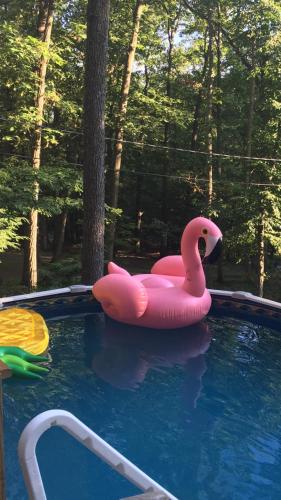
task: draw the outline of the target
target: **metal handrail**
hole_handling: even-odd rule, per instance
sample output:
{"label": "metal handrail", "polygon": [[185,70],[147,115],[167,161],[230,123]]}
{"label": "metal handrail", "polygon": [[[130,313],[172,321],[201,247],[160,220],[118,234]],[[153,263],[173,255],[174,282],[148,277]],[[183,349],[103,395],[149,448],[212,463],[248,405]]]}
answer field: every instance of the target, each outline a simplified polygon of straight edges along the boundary
{"label": "metal handrail", "polygon": [[166,490],[101,438],[72,414],[63,410],[49,410],[38,415],[29,422],[23,431],[20,438],[18,448],[19,458],[30,500],[46,500],[46,495],[36,455],[36,446],[38,441],[42,434],[53,426],[57,426],[62,428],[73,437],[92,452],[145,493],[151,494],[151,498],[158,494],[162,494],[162,498],[169,500],[177,500],[177,498]]}

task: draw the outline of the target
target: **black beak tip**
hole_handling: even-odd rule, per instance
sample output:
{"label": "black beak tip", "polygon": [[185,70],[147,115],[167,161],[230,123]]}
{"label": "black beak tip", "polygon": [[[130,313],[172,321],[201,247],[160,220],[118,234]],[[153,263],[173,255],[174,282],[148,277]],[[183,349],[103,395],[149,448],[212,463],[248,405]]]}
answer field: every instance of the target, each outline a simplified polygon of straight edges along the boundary
{"label": "black beak tip", "polygon": [[216,262],[220,256],[222,252],[222,239],[220,238],[217,242],[214,248],[210,254],[202,259],[202,263],[205,264],[212,264]]}

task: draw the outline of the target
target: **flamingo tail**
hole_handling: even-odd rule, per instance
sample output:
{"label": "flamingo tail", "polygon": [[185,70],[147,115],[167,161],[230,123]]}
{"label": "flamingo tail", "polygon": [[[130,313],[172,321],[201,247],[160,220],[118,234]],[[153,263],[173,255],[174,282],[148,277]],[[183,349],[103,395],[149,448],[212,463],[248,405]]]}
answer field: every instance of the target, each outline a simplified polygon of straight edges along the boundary
{"label": "flamingo tail", "polygon": [[111,274],[119,274],[129,276],[131,275],[123,268],[119,266],[113,262],[109,262],[108,265],[108,273]]}

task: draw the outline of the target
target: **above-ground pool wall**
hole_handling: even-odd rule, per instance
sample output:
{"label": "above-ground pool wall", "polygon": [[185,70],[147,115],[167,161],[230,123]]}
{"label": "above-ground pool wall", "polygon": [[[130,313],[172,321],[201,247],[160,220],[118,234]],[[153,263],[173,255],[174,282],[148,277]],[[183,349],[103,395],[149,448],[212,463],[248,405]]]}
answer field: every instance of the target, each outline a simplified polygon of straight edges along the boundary
{"label": "above-ground pool wall", "polygon": [[257,297],[247,292],[235,292],[214,290],[210,290],[212,297],[212,305],[210,313],[214,315],[223,315],[241,318],[242,319],[252,319],[254,316],[258,323],[281,330],[281,303],[275,302],[270,300]]}
{"label": "above-ground pool wall", "polygon": [[[90,286],[76,285],[69,287],[53,290],[22,295],[7,297],[0,299],[0,308],[15,307],[21,307],[35,310],[43,314],[45,318],[51,318],[63,315],[64,316],[75,313],[91,312],[102,312],[100,304],[93,298]],[[219,315],[232,316],[247,319],[251,319],[255,317],[258,323],[273,327],[281,330],[281,303],[276,302],[258,297],[246,292],[237,292],[214,290],[210,290],[212,298],[212,306],[210,312],[213,315]]]}

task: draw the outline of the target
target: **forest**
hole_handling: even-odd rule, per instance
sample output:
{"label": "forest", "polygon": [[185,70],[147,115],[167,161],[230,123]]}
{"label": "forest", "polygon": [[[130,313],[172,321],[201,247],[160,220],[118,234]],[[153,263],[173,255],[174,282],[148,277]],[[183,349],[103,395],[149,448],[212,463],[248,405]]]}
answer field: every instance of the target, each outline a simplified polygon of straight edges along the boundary
{"label": "forest", "polygon": [[[213,219],[225,235],[223,255],[217,265],[207,271],[209,288],[249,291],[281,302],[281,3],[274,0],[0,0],[0,281],[1,295],[81,283],[90,284],[103,273],[106,262],[113,259],[126,265],[130,271],[148,270],[151,262],[164,255],[179,253],[180,236],[187,222],[200,214]],[[105,102],[105,148],[96,118]],[[97,171],[96,156],[102,159],[102,170]],[[91,175],[96,175],[96,189],[92,188]],[[93,224],[84,214],[95,213]]]}

